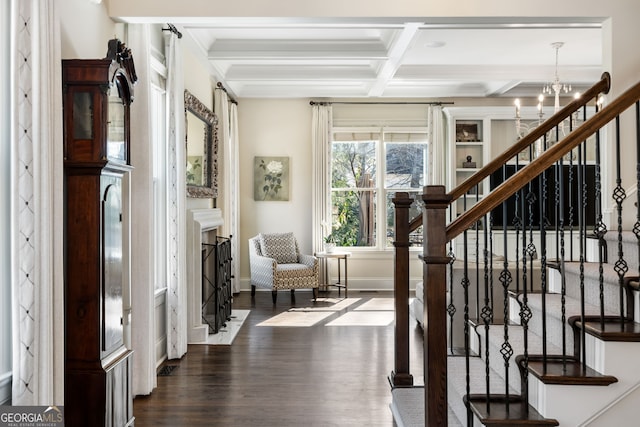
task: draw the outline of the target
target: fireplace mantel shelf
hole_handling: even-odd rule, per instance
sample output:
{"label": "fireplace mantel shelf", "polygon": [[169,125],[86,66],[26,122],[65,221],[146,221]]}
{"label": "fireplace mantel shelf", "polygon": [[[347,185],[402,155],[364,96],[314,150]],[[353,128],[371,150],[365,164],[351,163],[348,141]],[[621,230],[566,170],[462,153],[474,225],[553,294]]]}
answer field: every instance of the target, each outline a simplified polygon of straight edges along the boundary
{"label": "fireplace mantel shelf", "polygon": [[208,231],[215,228],[221,227],[223,224],[222,210],[215,208],[210,209],[194,209],[190,210],[193,220],[194,221],[199,223],[202,231]]}

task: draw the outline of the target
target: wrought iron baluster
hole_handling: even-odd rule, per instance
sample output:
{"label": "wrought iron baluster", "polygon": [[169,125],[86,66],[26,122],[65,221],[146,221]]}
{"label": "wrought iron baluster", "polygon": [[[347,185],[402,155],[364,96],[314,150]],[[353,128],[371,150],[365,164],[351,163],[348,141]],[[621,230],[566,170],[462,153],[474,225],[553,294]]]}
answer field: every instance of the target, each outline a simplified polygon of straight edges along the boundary
{"label": "wrought iron baluster", "polygon": [[564,195],[564,163],[561,157],[556,166],[556,198],[558,206],[557,211],[557,217],[558,223],[557,228],[557,232],[559,236],[559,254],[560,252],[559,262],[561,278],[561,314],[562,336],[562,349],[563,365],[566,369],[567,344],[566,320],[566,285],[565,262],[565,249],[564,220],[565,216]]}
{"label": "wrought iron baluster", "polygon": [[494,288],[493,277],[493,252],[494,254],[493,245],[493,214],[491,211],[489,214],[488,225],[487,227],[489,231],[489,250],[491,261],[489,264],[489,277],[490,299],[490,310],[491,314],[490,321],[492,324],[494,317],[494,301],[493,292]]}
{"label": "wrought iron baluster", "polygon": [[[464,256],[463,263],[463,275],[461,283],[463,289],[464,297],[464,343],[465,365],[465,381],[466,387],[465,392],[467,400],[469,400],[470,392],[470,346],[469,323],[469,290],[468,267],[468,232],[466,229],[463,233],[463,252]],[[473,415],[469,406],[467,409],[467,425],[469,426],[473,425]]]}
{"label": "wrought iron baluster", "polygon": [[[451,354],[455,354],[454,347],[454,316],[456,312],[456,308],[453,302],[454,298],[453,270],[456,259],[455,253],[453,245],[453,240],[449,240],[449,250],[448,254],[449,258],[449,265],[448,263],[449,273],[448,277],[449,285],[449,303],[447,307],[447,313],[449,317],[449,346]],[[454,207],[451,206],[449,211],[450,221],[452,221]],[[423,283],[423,288],[424,290],[425,283]]]}
{"label": "wrought iron baluster", "polygon": [[484,303],[481,314],[481,318],[484,324],[485,336],[485,379],[486,409],[488,414],[491,411],[490,406],[490,367],[489,334],[490,324],[493,316],[492,309],[490,302],[492,299],[492,294],[488,293],[490,292],[490,269],[489,265],[491,261],[490,258],[491,254],[488,248],[490,247],[487,215],[485,215],[484,220],[485,224],[483,236],[484,246],[483,254],[484,256]]}
{"label": "wrought iron baluster", "polygon": [[[505,403],[507,415],[510,411],[509,404],[509,365],[514,352],[509,340],[508,311],[509,288],[512,281],[511,272],[509,271],[508,254],[507,223],[507,204],[505,200],[502,205],[503,221],[503,250],[504,258],[502,271],[500,273],[499,279],[503,288],[503,342],[501,346],[500,352],[503,358],[505,373],[504,377],[505,381]],[[506,179],[506,168],[503,166],[503,183]]]}
{"label": "wrought iron baluster", "polygon": [[594,229],[594,233],[598,241],[598,273],[600,313],[600,327],[604,330],[605,311],[604,290],[604,236],[607,232],[607,228],[603,221],[602,208],[602,190],[601,165],[600,130],[598,130],[595,135],[595,193],[596,223]]}
{"label": "wrought iron baluster", "polygon": [[[540,183],[539,188],[540,203],[539,204],[539,224],[538,224],[540,235],[540,253],[541,270],[540,274],[541,286],[542,310],[543,314],[542,319],[543,324],[542,331],[542,348],[543,362],[546,367],[547,355],[547,346],[546,315],[545,317],[546,309],[547,279],[546,269],[547,265],[546,227],[548,222],[547,213],[547,199],[548,195],[547,186],[547,176],[550,171],[546,170],[538,177]],[[544,149],[546,150],[547,146],[546,134],[543,140]]]}
{"label": "wrought iron baluster", "polygon": [[522,382],[521,390],[525,395],[525,400],[528,404],[528,365],[529,361],[528,340],[528,334],[529,322],[532,316],[530,308],[528,304],[527,267],[527,260],[530,259],[532,263],[535,248],[532,243],[533,239],[532,235],[533,225],[533,205],[535,202],[535,196],[533,192],[532,182],[527,185],[526,203],[527,201],[528,222],[527,226],[530,233],[530,238],[528,243],[526,231],[523,226],[522,241],[522,300],[520,307],[519,315],[523,333],[523,343],[524,349],[522,370],[525,374],[521,376]]}
{"label": "wrought iron baluster", "polygon": [[[569,260],[574,262],[574,236],[573,238],[574,230],[574,196],[573,192],[574,186],[574,156],[573,150],[568,153],[569,158],[568,177],[568,199],[569,203],[568,210],[568,220],[567,220],[569,231],[568,229],[569,237]],[[570,124],[570,133],[572,130],[572,115],[569,122]]]}
{"label": "wrought iron baluster", "polygon": [[[520,257],[519,252],[520,236],[520,232],[522,228],[523,221],[521,215],[521,211],[523,210],[524,202],[523,189],[516,191],[515,195],[514,214],[513,223],[515,235],[515,263],[516,291],[518,294],[520,291]],[[518,159],[516,158],[515,172],[519,171]],[[505,234],[505,240],[507,237]],[[505,217],[504,216],[506,222],[506,215]]]}
{"label": "wrought iron baluster", "polygon": [[613,198],[616,204],[617,216],[617,228],[618,234],[617,238],[618,244],[618,258],[614,265],[614,269],[618,276],[620,315],[620,320],[621,328],[624,328],[625,319],[624,316],[624,276],[628,270],[628,266],[624,258],[622,238],[623,229],[622,220],[622,207],[623,203],[626,198],[626,192],[622,186],[621,171],[620,129],[620,118],[618,115],[615,120],[615,136],[616,158],[616,186],[613,193]]}
{"label": "wrought iron baluster", "polygon": [[[585,287],[584,264],[585,263],[584,254],[583,236],[586,235],[586,228],[584,228],[586,203],[586,184],[584,179],[585,173],[585,168],[583,154],[583,144],[578,145],[578,163],[577,167],[578,195],[578,229],[581,236],[579,240],[579,274],[580,296],[580,313],[582,326],[585,321]],[[583,370],[586,370],[586,327],[581,327],[581,349],[582,353],[581,357]]]}
{"label": "wrought iron baluster", "polygon": [[[475,237],[475,280],[475,296],[476,294],[475,303],[475,309],[474,318],[477,319],[480,317],[480,269],[479,271],[480,265],[480,242],[479,233],[481,222],[479,219],[474,225]],[[476,187],[476,194],[478,196],[479,184]],[[476,203],[478,197],[476,196]]]}

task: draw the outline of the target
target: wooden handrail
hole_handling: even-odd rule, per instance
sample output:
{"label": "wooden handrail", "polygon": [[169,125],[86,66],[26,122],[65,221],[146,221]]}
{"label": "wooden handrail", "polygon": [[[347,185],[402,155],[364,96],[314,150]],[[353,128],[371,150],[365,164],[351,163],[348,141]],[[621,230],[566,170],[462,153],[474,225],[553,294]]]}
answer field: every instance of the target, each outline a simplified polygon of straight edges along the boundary
{"label": "wooden handrail", "polygon": [[[511,196],[569,152],[591,136],[624,111],[640,100],[640,82],[633,86],[571,133],[565,138],[548,149],[537,158],[500,185],[484,198],[448,225],[446,233],[447,240],[451,240],[473,225],[477,221]],[[536,129],[520,142],[533,138],[529,144],[546,133]],[[515,154],[522,150],[518,148],[504,152]],[[499,157],[503,163],[511,157],[503,155]],[[483,178],[500,167],[502,163],[485,174]],[[475,183],[479,183],[482,178],[478,178]],[[551,130],[546,125],[544,129]],[[566,110],[572,103],[561,111]]]}
{"label": "wooden handrail", "polygon": [[579,97],[571,102],[548,119],[535,128],[528,134],[502,153],[485,165],[481,170],[474,174],[455,188],[449,192],[453,200],[456,200],[465,194],[498,169],[509,160],[522,151],[526,149],[537,140],[542,137],[549,131],[555,128],[558,124],[589,103],[589,101],[597,97],[603,93],[609,93],[611,79],[609,73],[605,72],[602,76],[600,81],[595,84]]}

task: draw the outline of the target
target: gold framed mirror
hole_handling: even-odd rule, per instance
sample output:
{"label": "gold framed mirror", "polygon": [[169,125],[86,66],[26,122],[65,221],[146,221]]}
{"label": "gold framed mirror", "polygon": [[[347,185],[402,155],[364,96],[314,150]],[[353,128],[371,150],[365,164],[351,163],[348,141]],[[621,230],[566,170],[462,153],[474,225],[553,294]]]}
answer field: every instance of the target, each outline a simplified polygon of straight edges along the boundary
{"label": "gold framed mirror", "polygon": [[186,172],[187,196],[195,198],[216,198],[218,193],[218,186],[217,181],[218,169],[217,165],[218,155],[217,122],[217,116],[197,98],[186,89],[184,93],[185,116],[186,160]]}

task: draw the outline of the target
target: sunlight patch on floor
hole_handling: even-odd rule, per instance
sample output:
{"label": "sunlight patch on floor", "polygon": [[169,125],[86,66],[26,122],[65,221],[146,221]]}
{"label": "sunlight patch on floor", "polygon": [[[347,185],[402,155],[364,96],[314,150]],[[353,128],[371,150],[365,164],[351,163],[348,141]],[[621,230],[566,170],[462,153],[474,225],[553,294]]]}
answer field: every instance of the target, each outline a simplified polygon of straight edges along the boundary
{"label": "sunlight patch on floor", "polygon": [[358,311],[394,311],[394,298],[372,298],[372,299],[354,309]]}
{"label": "sunlight patch on floor", "polygon": [[[318,298],[313,306],[305,307],[295,307],[261,322],[256,326],[287,327],[310,327],[343,310],[348,310],[353,305],[361,300],[361,298]],[[387,326],[393,323],[395,316],[393,298],[373,298],[334,319],[329,322],[325,326]]]}
{"label": "sunlight patch on floor", "polygon": [[258,326],[287,327],[310,327],[323,320],[333,314],[333,311],[288,311],[279,314],[256,325]]}
{"label": "sunlight patch on floor", "polygon": [[327,326],[387,326],[393,323],[394,319],[394,311],[352,311],[345,314],[327,324]]}

